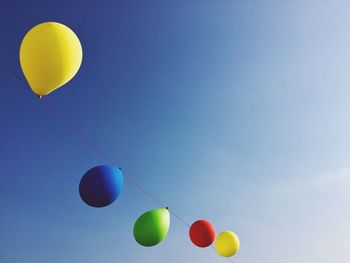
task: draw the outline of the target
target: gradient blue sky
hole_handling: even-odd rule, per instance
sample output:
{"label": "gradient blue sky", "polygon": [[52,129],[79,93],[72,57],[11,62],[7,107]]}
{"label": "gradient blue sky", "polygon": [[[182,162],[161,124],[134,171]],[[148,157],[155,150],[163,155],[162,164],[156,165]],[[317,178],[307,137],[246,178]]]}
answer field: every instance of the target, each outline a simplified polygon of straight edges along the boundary
{"label": "gradient blue sky", "polygon": [[[112,157],[125,173],[140,182],[189,223],[201,218],[212,220],[218,231],[231,229],[241,237],[241,251],[233,260],[238,263],[310,263],[349,262],[350,226],[350,164],[350,87],[350,2],[343,0],[322,1],[308,0],[280,1],[259,0],[101,1],[2,1],[0,8],[0,57],[21,75],[18,58],[19,45],[25,33],[34,25],[46,21],[59,21],[71,27],[80,38],[84,52],[83,64],[78,74],[69,84],[45,98],[62,111]],[[227,262],[211,249],[198,249],[190,243],[186,227],[174,217],[166,240],[154,248],[144,248],[137,245],[132,236],[133,223],[142,212],[158,206],[128,183],[119,201],[104,209],[92,209],[81,202],[78,192],[79,179],[87,169],[105,162],[82,142],[26,88],[0,66],[1,175],[0,192],[0,263],[49,263],[184,262]]]}

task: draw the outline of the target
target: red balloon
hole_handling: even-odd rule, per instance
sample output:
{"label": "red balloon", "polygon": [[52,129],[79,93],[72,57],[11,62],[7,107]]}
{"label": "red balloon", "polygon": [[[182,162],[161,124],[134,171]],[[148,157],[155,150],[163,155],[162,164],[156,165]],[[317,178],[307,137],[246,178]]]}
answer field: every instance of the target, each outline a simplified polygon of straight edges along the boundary
{"label": "red balloon", "polygon": [[209,221],[205,220],[198,220],[192,224],[189,231],[189,235],[192,242],[195,245],[202,248],[210,246],[214,241],[215,239],[215,229],[214,227]]}

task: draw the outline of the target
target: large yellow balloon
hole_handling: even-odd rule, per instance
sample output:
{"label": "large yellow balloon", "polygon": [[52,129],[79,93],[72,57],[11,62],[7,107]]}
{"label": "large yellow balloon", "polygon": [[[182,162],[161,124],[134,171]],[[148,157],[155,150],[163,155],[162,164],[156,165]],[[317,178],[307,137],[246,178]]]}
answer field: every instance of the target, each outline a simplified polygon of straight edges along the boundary
{"label": "large yellow balloon", "polygon": [[82,61],[82,48],[79,39],[71,29],[64,25],[56,22],[46,22],[37,25],[28,31],[21,44],[20,51],[20,63],[24,74],[33,92],[40,96],[46,95],[65,84],[72,79],[79,69]]}
{"label": "large yellow balloon", "polygon": [[219,234],[216,240],[216,244],[215,245],[217,253],[224,257],[230,257],[235,255],[238,251],[240,246],[240,242],[239,239],[236,234],[231,231],[224,231]]}

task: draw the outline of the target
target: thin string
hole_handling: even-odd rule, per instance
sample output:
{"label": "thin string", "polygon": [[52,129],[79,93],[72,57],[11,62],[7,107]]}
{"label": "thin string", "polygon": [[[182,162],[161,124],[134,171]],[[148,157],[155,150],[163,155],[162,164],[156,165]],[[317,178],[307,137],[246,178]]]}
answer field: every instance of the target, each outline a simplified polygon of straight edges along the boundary
{"label": "thin string", "polygon": [[[104,151],[96,144],[85,134],[82,131],[79,127],[72,122],[70,120],[67,116],[50,102],[46,100],[42,99],[42,100],[45,106],[65,123],[81,140],[89,146],[103,159],[109,163],[112,164],[114,163]],[[165,207],[163,203],[153,194],[149,192],[145,189],[138,183],[132,178],[130,176],[123,174],[124,177],[133,185],[137,188],[144,193],[155,202],[162,207]],[[122,171],[122,168],[118,168],[121,169]]]}
{"label": "thin string", "polygon": [[0,62],[5,68],[9,72],[14,76],[27,87],[27,85],[28,85],[26,81],[22,79],[22,77],[18,75],[15,71],[2,60],[0,58]]}
{"label": "thin string", "polygon": [[174,216],[185,225],[189,228],[190,228],[190,225],[187,223],[181,218],[168,208],[169,212]]}
{"label": "thin string", "polygon": [[[50,102],[44,99],[40,99],[49,111],[50,111],[54,114],[83,142],[87,145],[97,154],[103,159],[112,165],[114,163],[109,156],[76,125],[61,111]],[[164,203],[158,199],[155,195],[148,191],[141,185],[131,177],[123,174],[126,179],[133,185],[156,203],[162,207],[165,207]],[[7,64],[2,60],[0,58],[0,62],[4,67],[4,68],[21,82],[26,88],[30,85]],[[188,228],[190,228],[190,225],[173,211],[167,207],[168,211]],[[234,262],[230,258],[226,258],[230,262]],[[215,251],[215,248],[212,244],[211,246]]]}
{"label": "thin string", "polygon": [[103,159],[109,163],[113,163],[105,153],[88,137],[73,123],[68,118],[65,114],[59,110],[50,102],[46,100],[42,99],[39,100],[53,113],[63,122],[64,122],[67,127],[72,130],[75,135],[81,139],[81,140],[91,148]]}
{"label": "thin string", "polygon": [[[91,148],[96,153],[103,159],[112,165],[114,163],[110,157],[95,143],[76,125],[61,111],[50,102],[44,99],[40,99],[48,109],[50,111],[60,119],[77,137]],[[144,193],[156,203],[162,207],[166,207],[162,201],[153,194],[148,191],[137,182],[131,177],[127,175],[123,175],[127,180],[138,189]],[[28,86],[27,82],[23,79],[9,66],[5,62],[0,59],[0,63],[27,88]],[[171,210],[168,208],[169,212],[172,214],[187,226],[190,226],[182,219]]]}

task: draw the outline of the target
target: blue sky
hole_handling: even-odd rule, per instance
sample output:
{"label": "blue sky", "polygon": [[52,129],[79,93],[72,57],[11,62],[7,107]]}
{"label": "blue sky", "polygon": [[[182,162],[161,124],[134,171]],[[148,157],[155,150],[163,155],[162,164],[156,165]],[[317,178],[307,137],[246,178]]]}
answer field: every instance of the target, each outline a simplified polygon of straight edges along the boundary
{"label": "blue sky", "polygon": [[[81,40],[84,52],[83,64],[75,78],[67,85],[45,98],[62,111],[108,154],[123,171],[157,196],[188,223],[202,218],[212,220],[218,232],[233,229],[241,238],[241,249],[234,262],[305,263],[346,262],[350,260],[348,245],[350,241],[350,191],[349,141],[350,81],[350,22],[348,1],[303,1],[238,1],[219,0],[135,1],[25,1],[2,1],[0,21],[0,58],[21,75],[18,56],[21,39],[32,26],[45,21],[61,22],[72,28]],[[136,262],[228,262],[210,249],[198,249],[190,243],[186,227],[174,217],[168,237],[158,247],[142,248],[132,238],[133,223],[142,212],[158,207],[155,203],[129,184],[117,202],[104,209],[91,209],[81,201],[78,192],[79,179],[89,168],[106,162],[83,143],[24,86],[0,66],[1,175],[0,194],[0,261],[5,263]]]}

